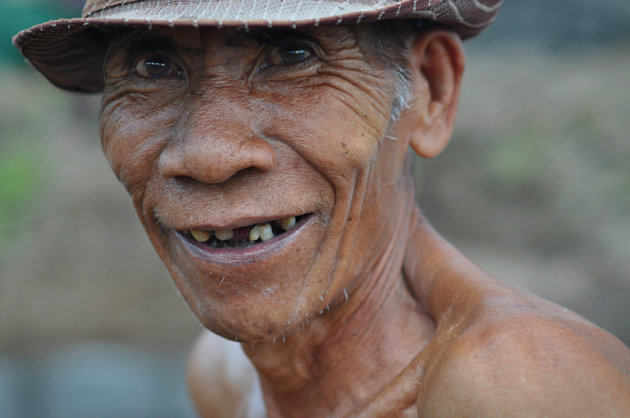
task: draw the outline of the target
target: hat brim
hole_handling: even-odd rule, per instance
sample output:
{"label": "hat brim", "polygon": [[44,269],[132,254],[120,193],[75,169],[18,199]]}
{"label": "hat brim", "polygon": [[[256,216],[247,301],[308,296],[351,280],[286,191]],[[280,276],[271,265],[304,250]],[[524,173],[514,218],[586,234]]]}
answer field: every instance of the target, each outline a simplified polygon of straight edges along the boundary
{"label": "hat brim", "polygon": [[493,21],[501,4],[501,0],[406,0],[402,1],[382,0],[375,3],[326,0],[266,0],[264,10],[242,6],[245,0],[223,3],[223,9],[217,6],[221,0],[212,0],[204,4],[216,6],[199,10],[201,2],[187,1],[171,2],[164,0],[160,8],[152,7],[146,2],[136,1],[102,10],[92,14],[85,18],[61,19],[41,24],[21,32],[13,38],[14,44],[33,66],[55,85],[66,90],[92,93],[102,91],[104,85],[103,64],[112,35],[125,28],[180,27],[293,27],[365,23],[384,20],[401,19],[422,19],[434,21],[449,27],[465,39],[479,33]]}

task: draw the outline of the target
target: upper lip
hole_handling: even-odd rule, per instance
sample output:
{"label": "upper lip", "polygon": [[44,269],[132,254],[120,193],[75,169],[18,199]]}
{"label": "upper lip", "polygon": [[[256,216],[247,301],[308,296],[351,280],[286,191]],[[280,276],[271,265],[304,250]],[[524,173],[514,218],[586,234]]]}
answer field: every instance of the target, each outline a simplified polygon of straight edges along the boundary
{"label": "upper lip", "polygon": [[263,216],[250,216],[219,222],[197,223],[183,224],[172,227],[172,229],[179,231],[204,230],[229,230],[267,223],[295,216],[308,215],[309,211],[304,213],[291,214],[285,215]]}

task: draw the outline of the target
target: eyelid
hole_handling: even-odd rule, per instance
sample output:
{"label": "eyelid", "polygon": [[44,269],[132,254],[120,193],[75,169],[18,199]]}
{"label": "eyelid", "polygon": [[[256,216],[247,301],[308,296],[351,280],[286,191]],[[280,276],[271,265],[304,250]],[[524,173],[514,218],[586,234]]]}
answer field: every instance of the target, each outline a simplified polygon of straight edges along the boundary
{"label": "eyelid", "polygon": [[[294,65],[299,65],[316,57],[317,56],[313,48],[308,45],[299,44],[291,42],[274,45],[269,51],[266,57],[266,62],[269,62],[272,58],[272,54],[276,53],[278,54],[285,53],[289,51],[295,51],[299,50],[308,51],[308,56],[304,60],[299,62]],[[282,65],[292,65],[283,63]],[[282,57],[280,58],[284,61]]]}
{"label": "eyelid", "polygon": [[309,38],[303,37],[285,37],[275,41],[270,44],[272,48],[291,46],[298,46],[307,48],[312,51],[314,56],[321,58],[324,52],[319,44],[314,40]]}
{"label": "eyelid", "polygon": [[259,63],[257,73],[264,71],[267,69],[280,66],[269,64],[270,54],[271,54],[281,48],[288,47],[295,47],[302,48],[311,52],[310,56],[300,63],[294,64],[298,66],[307,63],[310,61],[315,59],[324,61],[322,57],[324,56],[322,49],[317,42],[309,38],[298,36],[291,37],[286,36],[284,37],[280,37],[268,41],[264,41],[265,46],[263,50],[262,58]]}
{"label": "eyelid", "polygon": [[129,56],[127,67],[131,72],[142,78],[147,78],[137,73],[136,67],[142,60],[154,55],[163,55],[171,61],[171,65],[174,66],[178,73],[173,76],[178,76],[187,74],[179,56],[170,49],[160,48],[144,48],[132,52]]}

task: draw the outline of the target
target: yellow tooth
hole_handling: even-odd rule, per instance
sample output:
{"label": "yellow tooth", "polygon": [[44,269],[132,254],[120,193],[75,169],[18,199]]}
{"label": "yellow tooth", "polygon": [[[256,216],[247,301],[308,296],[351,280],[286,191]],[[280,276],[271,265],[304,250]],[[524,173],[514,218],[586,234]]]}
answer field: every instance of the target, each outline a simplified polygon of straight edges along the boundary
{"label": "yellow tooth", "polygon": [[259,225],[260,231],[260,238],[262,241],[266,241],[274,237],[274,236],[271,225],[269,224]]}
{"label": "yellow tooth", "polygon": [[218,230],[214,231],[214,233],[218,240],[225,241],[232,239],[234,235],[233,230]]}
{"label": "yellow tooth", "polygon": [[212,234],[208,231],[200,230],[192,230],[190,232],[194,239],[199,242],[206,242],[210,239],[211,235]]}
{"label": "yellow tooth", "polygon": [[251,241],[255,241],[259,239],[261,231],[259,226],[257,225],[253,227],[252,227],[249,233],[249,240]]}
{"label": "yellow tooth", "polygon": [[295,215],[291,217],[285,218],[278,221],[278,225],[286,231],[294,226],[296,222],[296,220]]}

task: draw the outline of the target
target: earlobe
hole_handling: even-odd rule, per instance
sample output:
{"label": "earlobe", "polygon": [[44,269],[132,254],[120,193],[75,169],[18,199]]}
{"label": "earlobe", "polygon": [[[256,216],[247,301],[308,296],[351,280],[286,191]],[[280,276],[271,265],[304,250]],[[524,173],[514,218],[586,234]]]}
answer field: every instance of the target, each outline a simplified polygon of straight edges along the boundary
{"label": "earlobe", "polygon": [[411,118],[407,122],[410,129],[409,135],[410,145],[417,154],[425,158],[432,158],[438,155],[444,150],[450,139],[454,126],[461,80],[464,67],[464,55],[459,37],[450,31],[439,29],[421,33],[414,40],[410,49],[411,89],[411,99],[409,108],[405,118]]}

